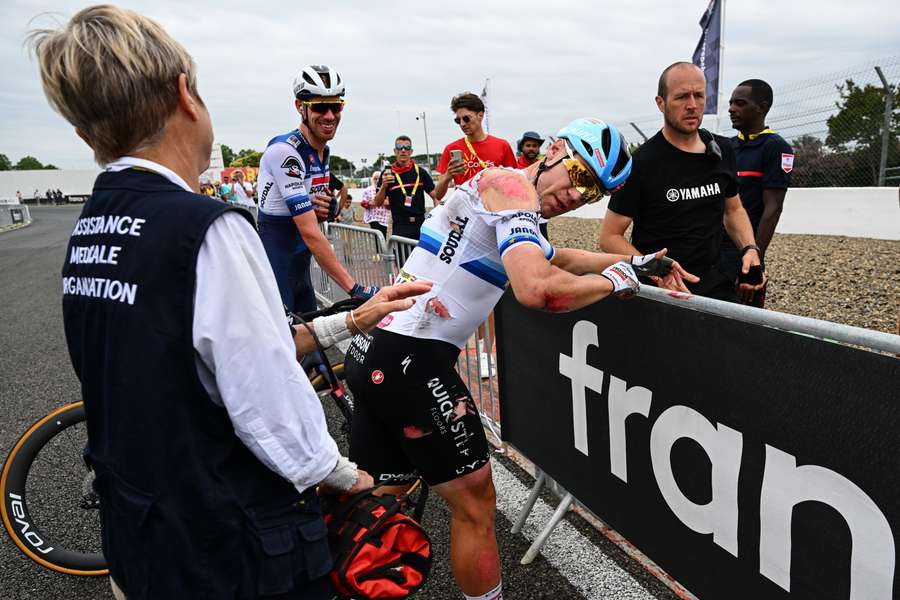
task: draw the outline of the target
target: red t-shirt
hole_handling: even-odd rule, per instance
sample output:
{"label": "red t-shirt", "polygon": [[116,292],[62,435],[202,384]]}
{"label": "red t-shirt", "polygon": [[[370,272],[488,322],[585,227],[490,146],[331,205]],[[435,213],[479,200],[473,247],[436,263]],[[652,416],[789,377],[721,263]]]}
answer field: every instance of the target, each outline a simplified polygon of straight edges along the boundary
{"label": "red t-shirt", "polygon": [[471,143],[475,155],[470,151],[465,138],[461,138],[447,145],[444,149],[437,168],[438,172],[445,173],[450,159],[450,150],[461,150],[466,169],[462,175],[454,177],[455,184],[459,185],[470,179],[476,174],[485,168],[501,166],[506,167],[516,167],[516,158],[509,143],[503,139],[488,135],[484,140]]}
{"label": "red t-shirt", "polygon": [[517,156],[517,160],[516,167],[522,169],[529,167],[533,163],[528,161],[528,159],[523,155],[525,154],[521,154]]}

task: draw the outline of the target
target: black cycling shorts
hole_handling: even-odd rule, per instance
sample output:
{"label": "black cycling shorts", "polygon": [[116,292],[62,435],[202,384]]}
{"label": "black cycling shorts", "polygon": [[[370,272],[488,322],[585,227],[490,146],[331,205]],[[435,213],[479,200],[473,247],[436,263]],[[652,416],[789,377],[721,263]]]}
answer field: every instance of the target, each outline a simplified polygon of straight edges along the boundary
{"label": "black cycling shorts", "polygon": [[346,382],[354,398],[354,414],[351,433],[350,459],[372,475],[376,482],[418,473],[431,485],[443,483],[477,470],[486,464],[489,458],[487,441],[476,406],[468,390],[454,367],[460,349],[444,341],[415,338],[376,329],[369,340],[362,336],[354,336],[345,359]]}

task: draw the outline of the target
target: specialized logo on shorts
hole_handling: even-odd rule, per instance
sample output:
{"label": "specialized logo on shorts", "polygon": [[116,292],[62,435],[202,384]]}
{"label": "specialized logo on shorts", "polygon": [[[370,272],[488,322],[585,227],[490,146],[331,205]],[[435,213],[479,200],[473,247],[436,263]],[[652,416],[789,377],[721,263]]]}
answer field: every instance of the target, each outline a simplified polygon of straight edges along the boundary
{"label": "specialized logo on shorts", "polygon": [[374,384],[381,384],[384,380],[385,377],[382,371],[378,370],[372,371],[371,379]]}
{"label": "specialized logo on shorts", "polygon": [[402,370],[405,376],[408,366],[412,363],[412,359],[410,355],[408,355],[402,360],[401,364],[403,368]]}
{"label": "specialized logo on shorts", "polygon": [[290,177],[301,178],[303,173],[303,169],[302,165],[297,157],[291,156],[284,160],[281,166],[281,168],[285,169],[285,174]]}
{"label": "specialized logo on shorts", "polygon": [[781,166],[782,170],[786,173],[790,173],[793,169],[794,159],[794,154],[782,153],[781,156]]}

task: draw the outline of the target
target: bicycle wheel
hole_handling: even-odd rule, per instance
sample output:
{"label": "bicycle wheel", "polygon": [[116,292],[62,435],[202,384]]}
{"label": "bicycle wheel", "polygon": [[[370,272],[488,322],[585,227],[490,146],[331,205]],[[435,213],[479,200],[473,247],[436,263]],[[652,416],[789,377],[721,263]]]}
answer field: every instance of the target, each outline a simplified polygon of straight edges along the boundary
{"label": "bicycle wheel", "polygon": [[82,459],[87,440],[83,402],[76,402],[55,410],[33,424],[18,441],[5,461],[0,482],[3,501],[1,506],[3,524],[14,543],[25,555],[46,568],[63,573],[82,576],[97,576],[109,574],[101,549],[99,501],[92,489],[93,474]]}
{"label": "bicycle wheel", "polygon": [[[330,389],[330,385],[326,377],[321,374],[315,374],[310,380],[311,383],[314,389],[317,393],[327,391]],[[344,368],[344,363],[340,362],[332,365],[332,368],[337,378],[342,381],[345,379]]]}

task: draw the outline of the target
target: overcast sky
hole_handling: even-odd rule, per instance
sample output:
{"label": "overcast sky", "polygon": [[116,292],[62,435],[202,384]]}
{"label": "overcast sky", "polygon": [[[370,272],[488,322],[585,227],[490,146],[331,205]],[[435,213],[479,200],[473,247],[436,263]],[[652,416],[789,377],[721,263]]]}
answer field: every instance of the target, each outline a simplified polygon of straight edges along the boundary
{"label": "overcast sky", "polygon": [[[416,152],[425,152],[425,138],[415,114],[425,111],[432,153],[461,135],[448,108],[451,96],[464,90],[479,92],[490,77],[491,133],[515,141],[526,128],[550,134],[575,116],[598,116],[615,122],[655,114],[655,86],[660,70],[675,60],[689,60],[700,35],[699,20],[708,0],[634,0],[627,2],[471,1],[406,3],[361,1],[309,2],[156,1],[119,3],[156,19],[192,54],[199,67],[200,90],[212,115],[217,140],[234,148],[262,149],[268,139],[298,126],[291,90],[292,78],[303,64],[327,63],[340,71],[347,83],[347,106],[332,151],[357,163],[389,149],[399,132],[412,136]],[[728,0],[726,10],[725,95],[738,81],[757,76],[774,85],[777,105],[778,86],[900,53],[900,8],[895,0],[863,0],[855,3],[811,0]],[[92,168],[92,154],[63,119],[49,108],[41,90],[35,63],[21,46],[29,28],[48,24],[48,18],[30,19],[49,10],[66,19],[88,2],[3,0],[4,14],[0,24],[0,63],[4,66],[0,100],[0,152],[15,162],[25,154],[64,168]]]}

